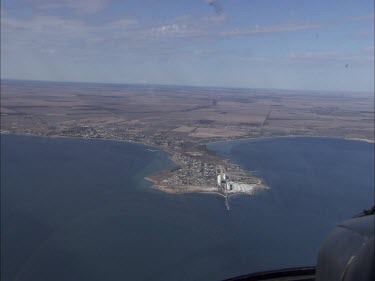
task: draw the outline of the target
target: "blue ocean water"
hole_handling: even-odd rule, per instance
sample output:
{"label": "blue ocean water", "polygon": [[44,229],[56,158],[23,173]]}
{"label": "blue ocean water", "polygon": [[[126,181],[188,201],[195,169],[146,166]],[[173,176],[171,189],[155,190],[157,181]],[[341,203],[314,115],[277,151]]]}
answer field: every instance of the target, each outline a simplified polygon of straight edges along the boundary
{"label": "blue ocean water", "polygon": [[227,211],[222,197],[206,194],[169,195],[149,188],[150,184],[142,177],[175,166],[164,152],[151,152],[144,145],[107,141],[70,139],[57,139],[1,135],[1,278],[5,280],[218,280],[255,271],[294,266],[313,265],[321,242],[335,224],[369,207],[374,203],[373,144],[325,138],[286,138],[213,143],[209,147],[247,169],[258,172],[272,188],[253,196],[230,197],[231,211]]}

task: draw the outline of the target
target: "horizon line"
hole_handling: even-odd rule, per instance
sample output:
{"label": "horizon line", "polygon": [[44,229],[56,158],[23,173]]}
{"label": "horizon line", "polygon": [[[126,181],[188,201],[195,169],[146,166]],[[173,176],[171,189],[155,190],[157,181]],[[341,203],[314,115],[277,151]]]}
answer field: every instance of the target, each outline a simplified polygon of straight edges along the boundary
{"label": "horizon line", "polygon": [[288,91],[299,92],[297,91],[306,92],[316,92],[339,93],[360,93],[375,94],[375,85],[373,91],[359,90],[334,90],[312,89],[307,89],[285,88],[275,88],[253,87],[246,87],[224,86],[216,86],[198,85],[176,84],[153,83],[137,82],[104,82],[82,81],[50,80],[27,79],[11,78],[0,78],[0,81],[13,81],[36,82],[54,83],[87,84],[91,84],[114,85],[131,85],[164,87],[184,87],[197,88],[216,89],[239,90],[265,90],[284,91]]}

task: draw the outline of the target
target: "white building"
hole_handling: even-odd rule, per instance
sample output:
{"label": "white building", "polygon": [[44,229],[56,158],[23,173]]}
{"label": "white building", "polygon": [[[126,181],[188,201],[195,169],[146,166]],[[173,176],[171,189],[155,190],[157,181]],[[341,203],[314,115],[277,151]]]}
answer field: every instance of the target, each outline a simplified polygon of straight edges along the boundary
{"label": "white building", "polygon": [[220,187],[221,184],[221,177],[220,173],[217,177],[217,182]]}

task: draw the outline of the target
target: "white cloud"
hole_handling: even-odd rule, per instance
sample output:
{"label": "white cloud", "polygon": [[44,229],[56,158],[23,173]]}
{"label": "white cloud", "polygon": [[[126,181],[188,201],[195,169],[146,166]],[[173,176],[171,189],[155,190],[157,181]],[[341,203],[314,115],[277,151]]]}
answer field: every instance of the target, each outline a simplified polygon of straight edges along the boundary
{"label": "white cloud", "polygon": [[[78,57],[97,56],[106,51],[110,50],[111,55],[152,54],[165,55],[177,53],[176,49],[192,45],[196,42],[202,43],[202,39],[213,40],[244,36],[255,36],[259,34],[267,34],[314,29],[355,21],[366,20],[374,17],[374,15],[368,15],[344,19],[332,22],[309,23],[305,24],[265,26],[257,26],[247,29],[241,29],[223,30],[223,24],[227,18],[222,14],[210,17],[194,18],[190,16],[184,16],[156,25],[145,25],[133,18],[122,18],[98,25],[89,24],[79,17],[68,18],[61,16],[54,16],[42,14],[37,14],[29,19],[18,19],[12,18],[6,13],[1,19],[3,39],[2,41],[3,49],[8,52],[25,49],[48,54],[64,54]],[[334,60],[344,60],[350,57],[331,54],[308,54],[291,55],[283,59],[284,61],[321,60],[327,59]],[[242,61],[269,62],[274,59],[262,57],[247,57],[243,56]],[[79,1],[74,7],[81,7],[85,1]],[[63,1],[61,5],[73,5],[70,1]],[[105,3],[108,1],[95,1],[93,3]],[[210,55],[202,52],[194,55]],[[367,53],[367,58],[371,59],[372,55]],[[95,4],[97,8],[103,4]]]}
{"label": "white cloud", "polygon": [[364,15],[355,17],[347,18],[335,21],[325,22],[310,23],[298,24],[278,25],[270,26],[266,26],[260,27],[262,26],[257,25],[253,28],[245,29],[236,29],[227,31],[223,31],[219,34],[226,37],[235,36],[247,36],[268,33],[272,33],[289,32],[305,30],[317,29],[325,27],[334,26],[341,24],[359,21],[373,19],[375,14],[370,14],[368,15]]}
{"label": "white cloud", "polygon": [[47,1],[44,0],[40,1],[34,1],[33,3],[35,8],[41,10],[51,10],[55,9],[66,8],[71,9],[78,13],[83,14],[94,14],[102,10],[109,4],[109,0],[67,0],[51,1]]}
{"label": "white cloud", "polygon": [[368,55],[364,55],[361,53],[349,53],[334,51],[329,52],[310,52],[297,54],[291,53],[285,58],[290,61],[317,62],[333,62],[331,61],[340,62],[348,62],[346,63],[353,62],[363,62],[371,60],[374,60],[374,56]]}
{"label": "white cloud", "polygon": [[269,57],[241,57],[240,60],[244,62],[255,62],[266,63],[270,63],[274,61],[274,59]]}
{"label": "white cloud", "polygon": [[292,53],[280,56],[264,56],[260,57],[254,56],[245,56],[240,54],[237,56],[240,61],[245,62],[263,63],[282,64],[301,64],[327,64],[338,63],[345,64],[362,63],[366,63],[374,61],[374,54],[366,54],[360,51],[358,52],[354,52],[326,51],[321,51],[319,52],[312,52]]}

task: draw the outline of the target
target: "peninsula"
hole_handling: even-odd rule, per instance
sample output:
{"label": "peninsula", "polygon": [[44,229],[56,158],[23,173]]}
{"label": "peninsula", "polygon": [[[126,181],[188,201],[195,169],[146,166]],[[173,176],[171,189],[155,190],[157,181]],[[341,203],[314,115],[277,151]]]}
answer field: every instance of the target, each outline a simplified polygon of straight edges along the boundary
{"label": "peninsula", "polygon": [[206,150],[206,144],[211,142],[247,138],[294,136],[326,136],[374,141],[374,116],[373,97],[370,93],[289,91],[285,90],[210,88],[175,86],[68,83],[3,80],[1,87],[1,133],[56,137],[73,137],[107,139],[142,143],[167,152],[176,164],[174,169],[150,176],[146,178],[154,183],[152,187],[169,193],[187,193],[191,192],[216,193],[226,196],[233,194],[253,194],[259,190],[268,188],[262,180],[243,170],[237,165]]}

